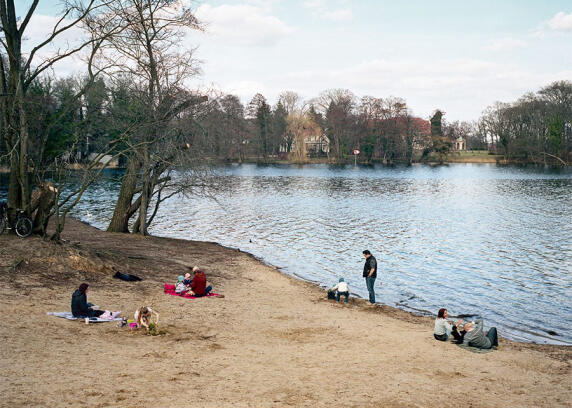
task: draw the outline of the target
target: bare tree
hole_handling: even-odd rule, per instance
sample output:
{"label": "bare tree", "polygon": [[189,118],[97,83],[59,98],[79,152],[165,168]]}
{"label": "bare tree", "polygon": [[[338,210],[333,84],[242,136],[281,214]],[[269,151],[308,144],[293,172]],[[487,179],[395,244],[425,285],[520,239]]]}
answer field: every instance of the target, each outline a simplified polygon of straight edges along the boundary
{"label": "bare tree", "polygon": [[321,137],[322,133],[322,130],[316,122],[312,119],[308,113],[298,109],[296,109],[287,116],[287,132],[293,136],[292,150],[294,161],[298,163],[303,163],[307,161],[306,139],[309,137]]}
{"label": "bare tree", "polygon": [[324,91],[316,98],[311,101],[311,104],[317,108],[318,112],[324,115],[325,119],[325,131],[331,142],[331,149],[337,159],[343,159],[344,149],[348,147],[344,145],[349,135],[353,132],[355,123],[354,109],[356,102],[356,97],[351,91],[344,89],[333,89]]}
{"label": "bare tree", "polygon": [[[109,12],[108,7],[112,0],[63,1],[63,10],[51,33],[41,42],[25,47],[31,50],[27,54],[23,51],[26,38],[26,31],[35,13],[39,0],[33,0],[30,6],[20,19],[13,0],[0,0],[0,43],[2,47],[0,54],[0,78],[2,121],[2,139],[5,145],[10,164],[10,177],[8,193],[8,208],[24,208],[29,214],[31,210],[30,203],[32,185],[38,177],[29,177],[32,168],[36,176],[41,167],[46,139],[51,129],[66,112],[66,109],[61,109],[59,114],[46,123],[41,133],[34,141],[36,154],[30,158],[31,149],[28,92],[32,84],[55,65],[74,55],[84,54],[87,63],[88,79],[69,101],[75,101],[83,95],[101,71],[94,68],[93,62],[104,42],[111,36],[121,31],[124,22],[101,17]],[[56,47],[57,40],[69,30],[80,27],[88,21],[99,28],[86,37],[77,39],[75,43],[67,43],[60,47]],[[51,47],[52,53],[42,52]]]}
{"label": "bare tree", "polygon": [[128,78],[132,92],[139,95],[141,103],[138,107],[140,111],[136,118],[143,123],[130,136],[130,149],[127,155],[127,169],[123,178],[119,195],[108,231],[128,232],[130,218],[138,212],[133,232],[146,234],[149,222],[148,211],[153,197],[161,191],[170,177],[167,172],[191,146],[176,126],[168,126],[193,105],[204,99],[186,90],[185,81],[199,72],[193,56],[194,49],[183,49],[184,36],[190,30],[202,30],[201,25],[194,15],[192,9],[182,0],[121,0],[112,5],[115,16],[130,22],[121,35],[113,38],[107,58],[114,61],[117,67],[115,77]]}
{"label": "bare tree", "polygon": [[280,94],[278,99],[278,103],[282,104],[288,115],[298,110],[302,110],[305,108],[300,104],[302,104],[300,95],[295,92],[291,91],[285,91]]}

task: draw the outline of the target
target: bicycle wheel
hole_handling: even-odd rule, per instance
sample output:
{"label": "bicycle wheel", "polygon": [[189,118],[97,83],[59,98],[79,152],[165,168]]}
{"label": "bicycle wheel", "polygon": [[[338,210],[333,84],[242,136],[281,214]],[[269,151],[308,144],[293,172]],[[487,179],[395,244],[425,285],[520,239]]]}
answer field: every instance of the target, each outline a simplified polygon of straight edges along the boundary
{"label": "bicycle wheel", "polygon": [[22,217],[17,220],[15,227],[15,231],[17,235],[23,238],[28,237],[32,232],[33,224],[31,220],[26,217]]}
{"label": "bicycle wheel", "polygon": [[0,235],[5,231],[6,225],[6,221],[3,215],[2,217],[1,215],[0,220]]}

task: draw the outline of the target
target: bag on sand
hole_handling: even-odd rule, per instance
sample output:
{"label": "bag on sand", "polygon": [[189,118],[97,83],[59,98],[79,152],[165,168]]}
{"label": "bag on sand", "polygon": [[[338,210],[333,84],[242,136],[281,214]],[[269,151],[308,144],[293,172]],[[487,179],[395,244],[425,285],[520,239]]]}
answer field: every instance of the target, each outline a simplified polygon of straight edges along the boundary
{"label": "bag on sand", "polygon": [[328,289],[327,295],[328,299],[332,299],[335,300],[336,298],[335,291],[329,290]]}
{"label": "bag on sand", "polygon": [[140,281],[143,280],[139,277],[135,275],[128,274],[119,272],[117,272],[112,276],[115,278],[125,281],[133,282],[136,281]]}

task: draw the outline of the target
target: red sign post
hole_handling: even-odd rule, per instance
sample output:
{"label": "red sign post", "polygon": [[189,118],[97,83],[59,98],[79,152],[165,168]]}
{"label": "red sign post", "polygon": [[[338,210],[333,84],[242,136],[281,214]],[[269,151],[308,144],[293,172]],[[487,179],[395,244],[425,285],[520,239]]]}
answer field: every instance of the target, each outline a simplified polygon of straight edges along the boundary
{"label": "red sign post", "polygon": [[357,156],[360,152],[359,150],[355,149],[353,150],[354,158],[354,166],[357,166]]}

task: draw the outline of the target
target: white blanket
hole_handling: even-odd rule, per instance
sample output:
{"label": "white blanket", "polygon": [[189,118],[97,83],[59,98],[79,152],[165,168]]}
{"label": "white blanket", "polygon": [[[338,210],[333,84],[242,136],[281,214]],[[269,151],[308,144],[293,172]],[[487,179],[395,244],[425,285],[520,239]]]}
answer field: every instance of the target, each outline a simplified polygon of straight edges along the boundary
{"label": "white blanket", "polygon": [[[63,318],[70,320],[77,320],[79,319],[84,320],[85,318],[78,317],[74,317],[71,312],[47,312],[47,315],[50,315]],[[90,323],[98,323],[102,322],[119,321],[123,319],[120,317],[116,317],[112,319],[104,319],[97,317],[92,317],[90,318],[89,319]]]}

